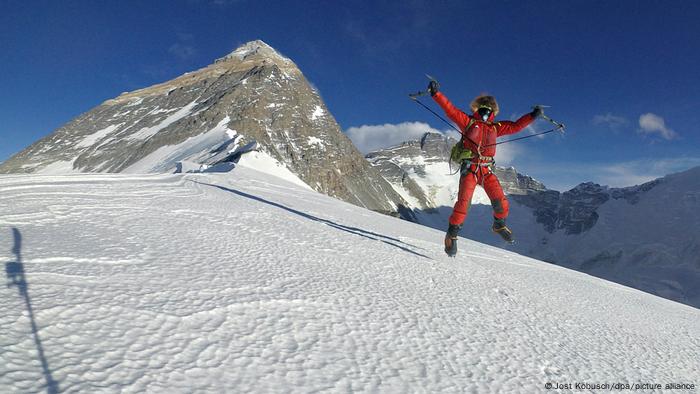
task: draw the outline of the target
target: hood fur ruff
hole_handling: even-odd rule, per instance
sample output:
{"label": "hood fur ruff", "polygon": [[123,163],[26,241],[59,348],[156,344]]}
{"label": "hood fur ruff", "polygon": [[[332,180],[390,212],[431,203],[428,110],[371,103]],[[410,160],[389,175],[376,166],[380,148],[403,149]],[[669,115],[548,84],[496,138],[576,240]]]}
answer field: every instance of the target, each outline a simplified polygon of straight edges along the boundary
{"label": "hood fur ruff", "polygon": [[494,116],[498,114],[499,108],[495,98],[493,96],[485,95],[480,95],[473,100],[470,105],[472,111],[476,113],[480,106],[485,106],[489,107],[493,110]]}

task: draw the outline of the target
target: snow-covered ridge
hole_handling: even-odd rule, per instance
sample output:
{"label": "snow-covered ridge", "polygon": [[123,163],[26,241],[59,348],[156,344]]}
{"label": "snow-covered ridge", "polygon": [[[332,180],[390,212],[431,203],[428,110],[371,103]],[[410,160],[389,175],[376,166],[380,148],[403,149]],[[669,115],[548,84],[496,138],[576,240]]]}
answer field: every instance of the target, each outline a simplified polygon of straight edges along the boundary
{"label": "snow-covered ridge", "polygon": [[[292,79],[300,78],[301,74],[294,62],[281,54],[261,40],[254,40],[241,46],[226,56],[215,60],[213,64],[191,72],[186,73],[169,81],[134,91],[122,93],[119,97],[105,101],[103,105],[117,105],[127,103],[131,105],[139,105],[145,97],[168,95],[179,89],[185,89],[231,73],[244,72],[257,64],[274,64],[281,69],[285,77]],[[246,79],[242,78],[239,83],[246,84]]]}
{"label": "snow-covered ridge", "polygon": [[4,264],[7,286],[1,286],[0,321],[0,387],[9,392],[45,392],[49,383],[60,392],[204,392],[355,391],[540,392],[547,382],[696,383],[700,370],[697,361],[700,333],[700,310],[576,272],[460,238],[461,252],[455,260],[443,256],[442,232],[377,214],[247,168],[227,175],[146,175],[0,176],[0,259]]}

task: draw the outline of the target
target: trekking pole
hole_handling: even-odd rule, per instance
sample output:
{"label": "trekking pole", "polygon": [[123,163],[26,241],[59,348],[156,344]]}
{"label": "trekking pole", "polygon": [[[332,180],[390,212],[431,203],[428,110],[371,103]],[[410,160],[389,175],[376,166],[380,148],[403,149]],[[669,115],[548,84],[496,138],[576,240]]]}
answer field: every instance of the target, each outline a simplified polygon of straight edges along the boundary
{"label": "trekking pole", "polygon": [[427,106],[417,98],[428,94],[428,91],[420,91],[416,93],[410,94],[409,93],[409,97],[418,104],[430,112],[449,126],[461,134],[463,133],[455,126],[440,115]]}
{"label": "trekking pole", "polygon": [[[558,130],[559,128],[562,133],[563,133],[565,128],[565,125],[555,121],[546,115],[542,112],[540,116],[544,119],[555,125]],[[541,105],[534,105],[536,106],[532,106],[533,110],[538,109],[542,110],[545,108],[549,108],[549,106]]]}
{"label": "trekking pole", "polygon": [[[415,93],[409,94],[409,97],[412,99],[417,100],[418,97],[425,96],[429,95],[429,91],[427,90],[423,91],[419,91]],[[429,79],[429,80],[437,82],[433,77],[427,74],[424,75]]]}
{"label": "trekking pole", "polygon": [[[511,142],[525,139],[550,133],[557,131],[564,133],[565,125],[554,120],[547,116],[542,113],[540,116],[544,119],[556,126],[556,127],[546,131],[537,133],[531,135],[515,138],[509,140],[498,142],[494,144],[490,144],[485,146],[493,146],[497,145]],[[548,106],[537,105],[532,108],[534,109],[541,108],[548,108]]]}
{"label": "trekking pole", "polygon": [[546,115],[542,114],[541,116],[546,120],[555,125],[557,129],[564,133],[565,127],[565,125],[557,122],[550,118]]}

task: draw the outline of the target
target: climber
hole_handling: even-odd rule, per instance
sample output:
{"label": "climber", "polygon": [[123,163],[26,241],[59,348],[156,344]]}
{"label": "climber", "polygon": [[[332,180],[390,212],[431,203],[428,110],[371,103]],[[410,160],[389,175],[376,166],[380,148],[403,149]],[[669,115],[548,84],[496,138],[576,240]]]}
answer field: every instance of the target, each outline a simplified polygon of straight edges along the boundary
{"label": "climber", "polygon": [[517,133],[526,127],[542,114],[542,107],[537,107],[530,113],[525,114],[516,121],[494,121],[495,117],[500,110],[494,96],[482,95],[475,98],[470,105],[472,114],[468,115],[454,106],[439,90],[439,85],[436,80],[431,80],[428,86],[429,93],[450,119],[457,124],[462,134],[460,145],[467,152],[466,159],[462,160],[460,168],[460,179],[458,196],[449,220],[449,225],[445,239],[445,251],[450,257],[457,254],[457,236],[467,216],[474,190],[477,184],[481,184],[490,199],[494,214],[493,231],[501,236],[507,243],[513,243],[513,233],[506,225],[505,221],[509,212],[509,203],[493,170],[497,137]]}

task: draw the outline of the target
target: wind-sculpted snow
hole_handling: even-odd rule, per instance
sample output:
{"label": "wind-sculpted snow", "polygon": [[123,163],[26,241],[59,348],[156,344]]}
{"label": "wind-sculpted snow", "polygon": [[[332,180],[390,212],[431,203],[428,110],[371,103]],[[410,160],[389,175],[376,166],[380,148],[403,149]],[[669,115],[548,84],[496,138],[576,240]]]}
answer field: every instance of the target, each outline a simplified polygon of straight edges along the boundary
{"label": "wind-sculpted snow", "polygon": [[0,287],[0,386],[3,392],[314,392],[380,391],[385,392],[543,392],[546,383],[700,383],[700,311],[696,309],[586,275],[460,238],[460,253],[455,260],[443,256],[441,232],[356,207],[241,166],[230,174],[22,176],[0,176],[0,260],[5,267],[7,286]]}

